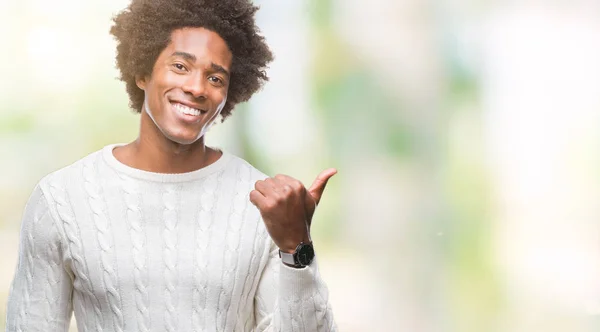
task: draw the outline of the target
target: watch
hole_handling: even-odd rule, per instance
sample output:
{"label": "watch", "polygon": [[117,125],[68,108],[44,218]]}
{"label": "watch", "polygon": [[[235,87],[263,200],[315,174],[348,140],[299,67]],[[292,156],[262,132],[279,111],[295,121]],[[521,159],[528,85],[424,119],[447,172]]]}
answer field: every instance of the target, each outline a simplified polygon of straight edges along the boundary
{"label": "watch", "polygon": [[295,249],[294,253],[289,253],[279,250],[279,255],[283,263],[292,266],[296,268],[304,267],[310,265],[314,258],[315,254],[312,242],[307,243],[301,242]]}

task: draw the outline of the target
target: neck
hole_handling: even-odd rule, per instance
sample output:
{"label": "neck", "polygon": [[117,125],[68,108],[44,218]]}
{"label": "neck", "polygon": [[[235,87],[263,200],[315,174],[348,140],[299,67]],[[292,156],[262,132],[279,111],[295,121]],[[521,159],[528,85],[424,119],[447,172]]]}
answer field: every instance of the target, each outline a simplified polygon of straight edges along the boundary
{"label": "neck", "polygon": [[182,144],[174,142],[167,138],[157,127],[146,113],[142,111],[140,126],[140,135],[136,140],[123,147],[115,149],[113,153],[119,161],[129,166],[146,171],[158,173],[184,173],[194,171],[204,167],[216,161],[220,156],[219,152],[205,146],[204,137],[201,137],[193,143],[189,144]]}

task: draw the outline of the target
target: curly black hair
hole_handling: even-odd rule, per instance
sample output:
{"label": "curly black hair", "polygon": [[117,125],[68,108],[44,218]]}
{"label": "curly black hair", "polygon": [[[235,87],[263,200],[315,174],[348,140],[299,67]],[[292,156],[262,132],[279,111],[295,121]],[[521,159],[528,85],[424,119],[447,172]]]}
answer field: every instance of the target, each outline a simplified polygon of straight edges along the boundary
{"label": "curly black hair", "polygon": [[172,31],[187,27],[202,27],[218,33],[226,42],[233,56],[230,81],[227,100],[221,112],[222,120],[229,116],[236,104],[246,101],[269,79],[266,73],[267,64],[273,60],[273,55],[256,25],[254,16],[258,8],[249,0],[132,0],[129,6],[113,18],[114,24],[109,31],[117,41],[116,65],[121,74],[120,79],[125,82],[130,101],[130,107],[136,112],[141,112],[145,93],[136,84],[136,77],[146,77],[151,75],[153,67],[159,55],[169,45]]}

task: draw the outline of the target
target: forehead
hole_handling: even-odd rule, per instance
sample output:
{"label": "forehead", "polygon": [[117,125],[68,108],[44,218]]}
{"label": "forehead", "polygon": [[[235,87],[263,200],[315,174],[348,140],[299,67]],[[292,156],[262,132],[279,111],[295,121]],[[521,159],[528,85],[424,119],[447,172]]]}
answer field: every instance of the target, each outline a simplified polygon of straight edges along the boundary
{"label": "forehead", "polygon": [[165,50],[168,57],[174,52],[185,52],[193,55],[201,62],[207,61],[218,64],[226,68],[231,66],[232,55],[225,41],[216,33],[210,30],[203,28],[196,27],[194,28],[185,28],[174,30],[171,34],[171,41]]}

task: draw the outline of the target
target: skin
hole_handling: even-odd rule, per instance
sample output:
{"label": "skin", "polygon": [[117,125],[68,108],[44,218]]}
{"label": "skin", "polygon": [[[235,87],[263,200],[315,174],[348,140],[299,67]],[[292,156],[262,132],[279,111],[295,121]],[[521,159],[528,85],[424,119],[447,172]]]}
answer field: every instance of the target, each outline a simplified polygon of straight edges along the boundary
{"label": "skin", "polygon": [[315,210],[321,198],[328,180],[338,172],[332,168],[323,171],[318,176],[308,190],[300,181],[286,175],[279,174],[274,177],[257,181],[254,189],[250,194],[250,201],[260,210],[263,220],[272,239],[281,250],[292,254],[300,242],[310,243],[310,227]]}
{"label": "skin", "polygon": [[[171,43],[159,54],[150,76],[137,78],[136,82],[139,88],[145,91],[145,98],[141,116],[139,137],[134,141],[112,151],[116,159],[131,167],[155,173],[179,173],[190,172],[210,165],[220,158],[221,152],[205,146],[204,136],[210,126],[217,118],[226,102],[233,56],[226,43],[217,33],[203,28],[185,28],[174,30],[171,35]],[[320,200],[328,179],[336,173],[336,169],[327,169],[320,174],[308,190],[300,181],[286,175],[280,175],[255,182],[255,189],[250,194],[249,199],[260,211],[267,229],[274,242],[281,250],[292,253],[300,242],[310,242],[310,225],[316,206]],[[177,107],[178,102],[202,111],[199,116],[181,114]]]}
{"label": "skin", "polygon": [[[220,156],[219,151],[205,147],[204,135],[209,127],[217,118],[226,102],[232,55],[226,43],[217,33],[201,28],[187,28],[173,31],[169,45],[162,51],[156,61],[150,77],[139,77],[136,81],[139,88],[145,91],[145,101],[141,111],[140,132],[136,141],[114,150],[115,157],[122,162],[135,168],[158,173],[183,173],[199,169],[216,161]],[[182,116],[174,107],[172,103],[182,103],[204,111],[199,117]]]}

